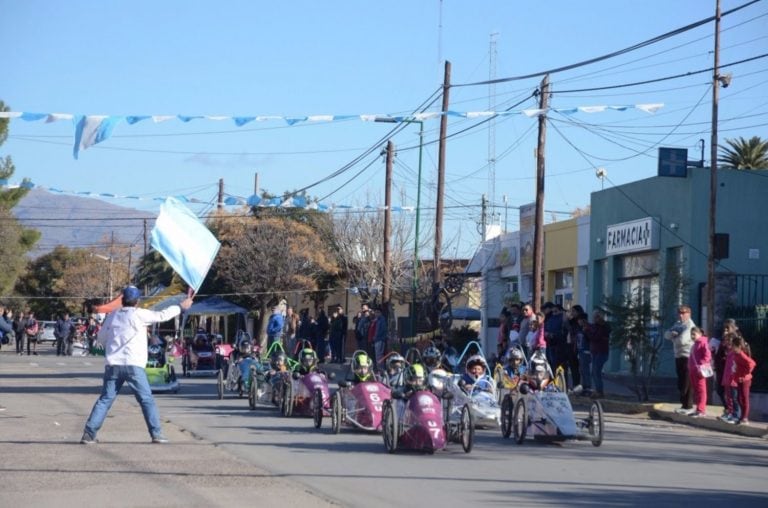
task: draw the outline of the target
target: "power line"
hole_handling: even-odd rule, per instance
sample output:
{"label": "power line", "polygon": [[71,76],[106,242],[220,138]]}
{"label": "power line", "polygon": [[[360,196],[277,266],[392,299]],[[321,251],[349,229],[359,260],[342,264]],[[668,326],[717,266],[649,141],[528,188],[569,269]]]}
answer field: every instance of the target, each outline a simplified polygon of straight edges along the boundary
{"label": "power line", "polygon": [[[549,74],[553,74],[592,64],[631,52],[656,43],[706,24],[716,19],[716,15],[706,18],[655,37],[620,50],[579,62],[555,68],[537,72],[525,75],[470,83],[450,85],[453,87],[460,87],[484,85],[514,81],[539,77]],[[736,12],[762,0],[753,0],[733,9],[721,13],[721,18]]]}

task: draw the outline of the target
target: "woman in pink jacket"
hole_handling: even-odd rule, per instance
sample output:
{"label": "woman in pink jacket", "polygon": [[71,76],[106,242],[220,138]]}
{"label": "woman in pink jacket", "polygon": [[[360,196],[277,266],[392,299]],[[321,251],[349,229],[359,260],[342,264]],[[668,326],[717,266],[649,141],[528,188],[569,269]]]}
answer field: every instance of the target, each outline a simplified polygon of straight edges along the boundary
{"label": "woman in pink jacket", "polygon": [[713,373],[711,363],[711,352],[708,345],[708,339],[698,327],[691,328],[691,336],[693,343],[688,360],[688,369],[691,386],[693,390],[693,399],[695,406],[695,411],[690,415],[693,417],[701,417],[706,415],[707,395],[707,378],[712,376]]}

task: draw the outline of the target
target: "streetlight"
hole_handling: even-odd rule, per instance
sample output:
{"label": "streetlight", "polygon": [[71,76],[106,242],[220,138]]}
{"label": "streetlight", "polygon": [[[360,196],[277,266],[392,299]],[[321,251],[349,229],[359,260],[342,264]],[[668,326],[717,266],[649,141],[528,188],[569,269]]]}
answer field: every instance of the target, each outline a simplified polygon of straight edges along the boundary
{"label": "streetlight", "polygon": [[418,258],[420,215],[421,187],[422,171],[423,137],[423,128],[424,122],[420,120],[410,119],[405,118],[401,119],[386,117],[378,117],[373,121],[384,123],[418,123],[420,127],[419,134],[419,149],[418,166],[417,189],[416,217],[414,247],[412,286],[411,323],[411,336],[416,336],[416,301],[418,285]]}
{"label": "streetlight", "polygon": [[108,269],[108,292],[107,296],[111,298],[113,295],[113,281],[112,272],[113,258],[110,256],[105,256],[100,254],[94,253],[90,253],[90,255],[109,262]]}

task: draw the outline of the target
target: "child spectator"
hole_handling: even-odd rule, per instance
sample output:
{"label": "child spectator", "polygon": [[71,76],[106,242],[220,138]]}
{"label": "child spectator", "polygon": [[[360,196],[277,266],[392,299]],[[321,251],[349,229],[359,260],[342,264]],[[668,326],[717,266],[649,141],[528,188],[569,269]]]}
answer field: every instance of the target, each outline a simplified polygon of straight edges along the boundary
{"label": "child spectator", "polygon": [[742,337],[736,337],[733,339],[731,352],[729,356],[733,355],[733,371],[731,381],[731,386],[736,388],[738,404],[740,408],[740,416],[736,424],[749,425],[750,399],[750,392],[752,377],[752,373],[757,363],[748,355],[745,346],[745,342]]}
{"label": "child spectator", "polygon": [[690,416],[695,418],[699,417],[706,416],[707,394],[707,379],[713,375],[713,371],[711,365],[711,353],[708,343],[708,339],[699,327],[693,327],[690,332],[693,343],[690,354],[688,358],[688,369],[689,377],[693,393],[693,400],[695,407],[691,412]]}

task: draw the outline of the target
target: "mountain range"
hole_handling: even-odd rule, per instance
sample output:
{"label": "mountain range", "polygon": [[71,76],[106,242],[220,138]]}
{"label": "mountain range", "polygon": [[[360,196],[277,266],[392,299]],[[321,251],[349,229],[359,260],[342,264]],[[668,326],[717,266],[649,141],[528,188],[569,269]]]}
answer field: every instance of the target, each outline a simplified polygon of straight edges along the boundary
{"label": "mountain range", "polygon": [[116,205],[97,199],[49,192],[40,188],[34,188],[11,210],[24,227],[39,230],[42,236],[35,247],[29,254],[34,259],[49,252],[59,245],[74,248],[92,249],[103,252],[113,241],[115,245],[130,246],[140,255],[144,250],[145,238],[147,243],[156,216],[154,213]]}

